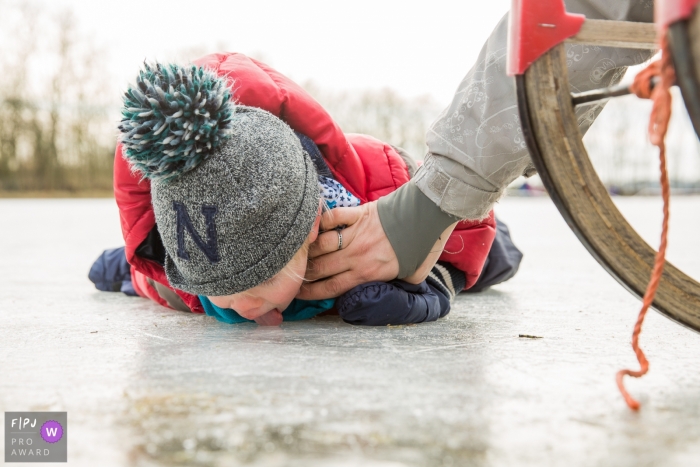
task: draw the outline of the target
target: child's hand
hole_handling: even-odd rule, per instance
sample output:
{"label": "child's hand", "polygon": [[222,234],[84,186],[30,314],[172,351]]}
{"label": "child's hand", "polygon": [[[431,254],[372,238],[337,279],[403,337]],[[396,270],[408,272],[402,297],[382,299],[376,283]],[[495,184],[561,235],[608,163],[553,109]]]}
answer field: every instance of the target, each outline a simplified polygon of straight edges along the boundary
{"label": "child's hand", "polygon": [[451,306],[448,291],[430,284],[425,281],[418,284],[413,284],[400,280],[389,282],[372,282],[360,285],[338,298],[336,305],[339,314],[345,322],[355,325],[376,326],[395,325],[427,322],[436,320],[448,314]]}

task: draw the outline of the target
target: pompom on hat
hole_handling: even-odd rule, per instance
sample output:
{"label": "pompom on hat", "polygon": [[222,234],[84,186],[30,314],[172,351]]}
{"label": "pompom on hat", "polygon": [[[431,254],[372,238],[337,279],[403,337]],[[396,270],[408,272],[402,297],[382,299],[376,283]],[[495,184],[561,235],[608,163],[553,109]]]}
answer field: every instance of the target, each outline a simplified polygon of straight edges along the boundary
{"label": "pompom on hat", "polygon": [[318,211],[320,195],[314,165],[291,128],[280,119],[261,109],[233,104],[229,82],[208,70],[199,67],[156,64],[144,66],[133,85],[125,92],[120,127],[123,155],[134,171],[151,182],[151,194],[157,225],[165,250],[165,270],[171,286],[189,293],[210,296],[230,295],[252,288],[274,276],[290,261],[309,235]]}
{"label": "pompom on hat", "polygon": [[144,64],[144,69],[139,72],[135,86],[128,89],[123,98],[122,120],[119,129],[122,133],[121,141],[132,167],[148,179],[167,181],[191,170],[204,160],[219,146],[230,130],[233,110],[230,88],[224,80],[219,78],[211,71],[193,66],[181,67],[174,65]]}

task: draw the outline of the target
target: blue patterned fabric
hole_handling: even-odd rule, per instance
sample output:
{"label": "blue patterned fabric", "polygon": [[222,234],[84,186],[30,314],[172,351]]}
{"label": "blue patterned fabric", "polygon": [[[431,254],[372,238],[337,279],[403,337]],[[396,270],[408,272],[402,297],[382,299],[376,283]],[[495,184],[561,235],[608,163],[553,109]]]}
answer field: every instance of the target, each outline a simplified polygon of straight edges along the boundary
{"label": "blue patterned fabric", "polygon": [[319,184],[321,191],[321,195],[329,209],[333,209],[337,207],[355,207],[360,205],[361,201],[346,189],[342,184],[331,178],[324,177],[319,175]]}

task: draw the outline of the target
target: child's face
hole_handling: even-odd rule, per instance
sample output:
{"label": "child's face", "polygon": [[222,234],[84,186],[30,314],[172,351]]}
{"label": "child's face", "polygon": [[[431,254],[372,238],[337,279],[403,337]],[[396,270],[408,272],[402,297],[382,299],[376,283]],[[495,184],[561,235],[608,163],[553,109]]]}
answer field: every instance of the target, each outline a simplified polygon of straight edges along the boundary
{"label": "child's face", "polygon": [[315,222],[303,246],[284,268],[269,280],[255,287],[239,293],[225,296],[211,296],[207,297],[213,304],[221,308],[230,308],[246,319],[255,320],[260,324],[273,325],[279,325],[282,321],[282,312],[289,306],[300,290],[306,270],[309,245],[315,241],[318,235],[318,230],[320,222],[321,204],[319,204],[319,211]]}
{"label": "child's face", "polygon": [[282,312],[287,308],[298,293],[302,284],[304,275],[306,271],[306,265],[308,254],[308,249],[305,245],[280,272],[267,281],[251,289],[233,295],[208,297],[210,301],[220,308],[229,308],[235,310],[238,314],[247,319],[254,320],[273,311]]}

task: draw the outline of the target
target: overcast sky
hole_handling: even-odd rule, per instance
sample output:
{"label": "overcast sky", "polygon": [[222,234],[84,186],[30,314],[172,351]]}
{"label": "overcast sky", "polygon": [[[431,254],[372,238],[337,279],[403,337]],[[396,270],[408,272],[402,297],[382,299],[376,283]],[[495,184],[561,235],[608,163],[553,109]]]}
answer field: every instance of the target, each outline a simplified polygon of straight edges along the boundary
{"label": "overcast sky", "polygon": [[427,1],[363,0],[344,2],[333,0],[271,1],[181,0],[50,0],[52,7],[66,6],[74,10],[83,31],[110,51],[109,66],[116,79],[125,82],[132,78],[144,59],[169,58],[185,48],[215,53],[223,48],[259,57],[283,73],[300,82],[311,79],[324,88],[343,89],[392,87],[404,96],[430,94],[443,105],[448,103],[454,90],[473,63],[490,31],[509,8],[510,0],[431,0]]}

